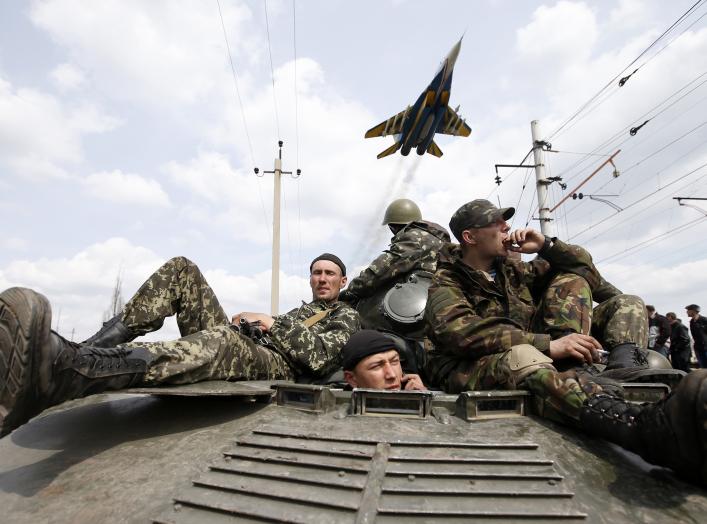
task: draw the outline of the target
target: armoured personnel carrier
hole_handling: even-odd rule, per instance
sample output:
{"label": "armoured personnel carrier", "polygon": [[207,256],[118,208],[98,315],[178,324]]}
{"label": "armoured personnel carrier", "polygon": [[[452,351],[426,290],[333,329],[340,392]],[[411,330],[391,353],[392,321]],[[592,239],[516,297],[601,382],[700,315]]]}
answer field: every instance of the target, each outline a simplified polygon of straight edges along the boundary
{"label": "armoured personnel carrier", "polygon": [[[645,522],[668,523],[704,522],[707,512],[706,491],[675,478],[669,470],[652,467],[631,453],[529,414],[530,399],[525,392],[470,392],[458,396],[432,392],[347,391],[329,387],[276,382],[208,382],[186,386],[123,392],[89,397],[50,409],[0,441],[0,504],[4,522],[148,522],[173,523],[280,522],[314,523],[461,522]],[[628,393],[636,400],[660,398],[668,386],[644,384],[629,386]]]}

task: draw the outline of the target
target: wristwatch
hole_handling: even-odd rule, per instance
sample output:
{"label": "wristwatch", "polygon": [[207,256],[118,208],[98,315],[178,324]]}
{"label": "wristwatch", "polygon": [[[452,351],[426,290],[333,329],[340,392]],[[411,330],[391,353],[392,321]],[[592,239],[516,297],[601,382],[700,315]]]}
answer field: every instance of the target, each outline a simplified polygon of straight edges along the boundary
{"label": "wristwatch", "polygon": [[546,236],[544,238],[544,243],[543,245],[538,252],[538,255],[542,256],[554,245],[554,241],[557,239],[553,237],[553,238]]}

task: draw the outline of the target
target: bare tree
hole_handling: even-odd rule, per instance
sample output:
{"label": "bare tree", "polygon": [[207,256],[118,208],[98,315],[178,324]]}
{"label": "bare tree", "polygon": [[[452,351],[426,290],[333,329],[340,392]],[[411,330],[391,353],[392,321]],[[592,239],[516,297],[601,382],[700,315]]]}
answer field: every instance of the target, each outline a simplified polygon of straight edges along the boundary
{"label": "bare tree", "polygon": [[103,313],[103,322],[105,322],[112,318],[122,311],[124,305],[124,301],[122,295],[122,268],[118,273],[113,291],[109,308]]}

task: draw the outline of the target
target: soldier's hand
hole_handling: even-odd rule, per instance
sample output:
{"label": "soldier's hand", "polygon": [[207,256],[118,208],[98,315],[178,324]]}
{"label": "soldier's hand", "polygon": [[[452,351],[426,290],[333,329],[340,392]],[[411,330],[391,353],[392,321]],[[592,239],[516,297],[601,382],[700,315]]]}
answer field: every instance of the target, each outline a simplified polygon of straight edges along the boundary
{"label": "soldier's hand", "polygon": [[536,253],[543,247],[545,240],[545,236],[537,230],[530,228],[524,228],[513,231],[509,235],[507,246],[510,251],[528,254],[532,253]]}
{"label": "soldier's hand", "polygon": [[598,352],[601,348],[601,344],[592,336],[574,333],[550,342],[550,356],[553,360],[557,360],[569,357],[584,361],[589,364],[599,360],[599,356]]}
{"label": "soldier's hand", "polygon": [[259,323],[258,327],[264,332],[269,331],[275,319],[268,315],[262,313],[246,312],[242,312],[232,317],[232,324],[238,325],[241,319],[245,319],[249,323],[253,323],[257,322]]}
{"label": "soldier's hand", "polygon": [[407,374],[402,376],[401,381],[401,385],[403,390],[411,390],[428,391],[421,379],[419,375],[415,374]]}

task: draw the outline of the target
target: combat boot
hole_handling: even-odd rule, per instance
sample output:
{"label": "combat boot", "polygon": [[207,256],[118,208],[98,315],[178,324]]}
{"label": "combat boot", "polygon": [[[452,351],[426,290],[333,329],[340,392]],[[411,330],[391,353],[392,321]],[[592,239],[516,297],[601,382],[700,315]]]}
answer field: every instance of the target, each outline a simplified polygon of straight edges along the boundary
{"label": "combat boot", "polygon": [[104,323],[101,329],[95,334],[81,343],[95,347],[114,347],[120,344],[130,342],[136,338],[138,334],[132,332],[122,321],[122,313],[120,313]]}
{"label": "combat boot", "polygon": [[7,434],[47,408],[65,401],[108,390],[122,389],[140,384],[153,357],[146,349],[98,348],[70,342],[51,330],[51,310],[46,297],[26,288],[12,288],[0,293],[0,437]]}
{"label": "combat boot", "polygon": [[589,398],[581,409],[580,426],[586,432],[610,441],[638,454],[648,462],[673,469],[682,478],[701,485],[707,485],[707,370],[696,370],[687,375],[668,397],[656,403],[633,404],[603,393]]}
{"label": "combat boot", "polygon": [[673,389],[686,374],[680,370],[673,369],[669,361],[657,353],[639,348],[633,343],[618,344],[610,351],[606,368],[598,376],[624,382],[636,382],[651,383],[656,382],[668,384]]}

